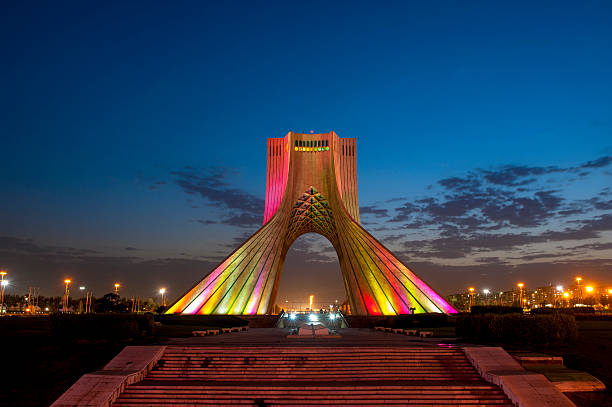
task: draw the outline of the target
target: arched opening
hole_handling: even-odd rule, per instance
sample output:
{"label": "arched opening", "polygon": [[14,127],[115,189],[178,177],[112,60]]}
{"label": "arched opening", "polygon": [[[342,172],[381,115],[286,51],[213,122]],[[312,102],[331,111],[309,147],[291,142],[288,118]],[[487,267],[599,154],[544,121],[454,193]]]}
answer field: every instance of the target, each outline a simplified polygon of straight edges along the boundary
{"label": "arched opening", "polygon": [[346,293],[339,262],[337,254],[334,248],[327,238],[317,233],[307,233],[298,237],[293,243],[288,250],[279,283],[278,293],[276,299],[276,305],[286,310],[297,309],[306,309],[309,305],[309,296],[314,294],[313,309],[327,308],[331,305],[341,305],[346,299]]}

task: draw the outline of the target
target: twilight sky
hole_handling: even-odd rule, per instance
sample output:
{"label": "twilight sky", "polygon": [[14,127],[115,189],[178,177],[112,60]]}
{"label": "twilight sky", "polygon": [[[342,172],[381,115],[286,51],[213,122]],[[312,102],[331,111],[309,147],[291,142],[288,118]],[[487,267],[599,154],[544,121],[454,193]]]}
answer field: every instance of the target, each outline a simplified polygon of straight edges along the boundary
{"label": "twilight sky", "polygon": [[[0,191],[0,266],[9,269],[9,293],[27,292],[28,286],[41,287],[41,295],[61,295],[63,278],[92,287],[97,296],[109,291],[118,280],[125,295],[153,296],[159,287],[166,286],[172,301],[195,283],[262,224],[265,191],[266,139],[292,131],[337,132],[340,137],[356,137],[361,216],[365,227],[443,295],[474,287],[506,290],[520,279],[530,286],[567,283],[579,272],[586,280],[612,284],[612,5],[605,1],[563,2],[345,2],[126,2],[6,1],[0,4]],[[323,302],[345,298],[337,257],[323,237],[304,235],[290,249],[277,301],[304,299],[312,292]]]}

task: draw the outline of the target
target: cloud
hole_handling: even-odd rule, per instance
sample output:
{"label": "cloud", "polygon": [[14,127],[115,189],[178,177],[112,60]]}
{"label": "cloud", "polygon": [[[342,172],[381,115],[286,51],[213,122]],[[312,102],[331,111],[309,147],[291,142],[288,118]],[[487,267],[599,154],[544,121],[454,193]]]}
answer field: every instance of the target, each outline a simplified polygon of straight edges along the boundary
{"label": "cloud", "polygon": [[374,206],[364,206],[360,207],[360,214],[363,215],[373,215],[378,218],[388,217],[388,209],[378,207]]}
{"label": "cloud", "polygon": [[264,200],[260,197],[238,189],[230,187],[228,182],[226,181],[231,171],[225,168],[197,169],[189,166],[180,171],[174,171],[170,174],[175,177],[174,181],[185,193],[201,197],[208,204],[212,206],[220,206],[224,208],[231,209],[255,216],[263,216],[264,206]]}

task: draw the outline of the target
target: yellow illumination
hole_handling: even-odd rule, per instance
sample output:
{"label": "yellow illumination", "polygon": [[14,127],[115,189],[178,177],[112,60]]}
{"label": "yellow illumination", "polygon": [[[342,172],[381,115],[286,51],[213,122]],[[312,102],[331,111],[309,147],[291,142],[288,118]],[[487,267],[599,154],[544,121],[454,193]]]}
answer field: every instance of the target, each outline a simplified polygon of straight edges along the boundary
{"label": "yellow illumination", "polygon": [[608,294],[611,294],[612,296],[612,288],[610,289],[608,289]]}
{"label": "yellow illumination", "polygon": [[0,270],[0,275],[3,276],[7,275],[7,271],[5,270]]}
{"label": "yellow illumination", "polygon": [[523,288],[524,287],[524,283],[519,283],[516,285],[520,288]]}
{"label": "yellow illumination", "polygon": [[65,284],[70,284],[71,282],[71,280],[69,279],[67,279],[65,280],[64,281]]}
{"label": "yellow illumination", "polygon": [[586,288],[585,286],[586,291],[590,293],[591,292],[595,289],[591,286],[587,286]]}
{"label": "yellow illumination", "polygon": [[310,295],[309,298],[309,310],[312,310],[312,306],[314,297],[314,295]]}
{"label": "yellow illumination", "polygon": [[471,292],[474,292],[475,288],[473,287],[471,287],[467,289]]}
{"label": "yellow illumination", "polygon": [[563,295],[566,299],[567,298],[569,297],[569,293],[568,292],[564,292]]}
{"label": "yellow illumination", "polygon": [[295,147],[295,151],[298,151],[298,147]]}
{"label": "yellow illumination", "polygon": [[580,277],[576,277],[576,280],[579,284],[582,279],[581,277]]}

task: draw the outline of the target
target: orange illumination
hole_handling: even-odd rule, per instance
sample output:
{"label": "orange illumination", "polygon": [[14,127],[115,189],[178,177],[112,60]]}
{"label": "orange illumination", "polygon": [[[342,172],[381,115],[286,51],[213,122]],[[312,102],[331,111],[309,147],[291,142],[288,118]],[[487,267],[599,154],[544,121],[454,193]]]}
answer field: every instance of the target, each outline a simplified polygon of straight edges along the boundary
{"label": "orange illumination", "polygon": [[608,289],[608,294],[612,294],[612,288],[610,289]]}
{"label": "orange illumination", "polygon": [[310,295],[309,298],[309,310],[312,310],[312,306],[314,297],[314,295]]}
{"label": "orange illumination", "polygon": [[519,283],[516,285],[520,288],[523,288],[524,287],[524,283]]}
{"label": "orange illumination", "polygon": [[591,286],[587,286],[586,288],[585,286],[586,291],[590,293],[591,292],[595,289]]}
{"label": "orange illumination", "polygon": [[70,284],[71,282],[71,280],[69,279],[67,279],[65,280],[64,281],[65,284]]}
{"label": "orange illumination", "polygon": [[471,287],[467,289],[471,292],[475,291],[475,288],[473,287]]}
{"label": "orange illumination", "polygon": [[120,284],[119,283],[115,283],[114,286],[115,288],[119,288],[120,286]]}
{"label": "orange illumination", "polygon": [[3,276],[7,275],[7,271],[5,270],[0,270],[0,275]]}
{"label": "orange illumination", "polygon": [[580,277],[576,277],[576,280],[579,284],[582,279],[581,277]]}
{"label": "orange illumination", "polygon": [[569,293],[568,292],[564,292],[563,295],[566,299],[567,298],[569,297]]}

